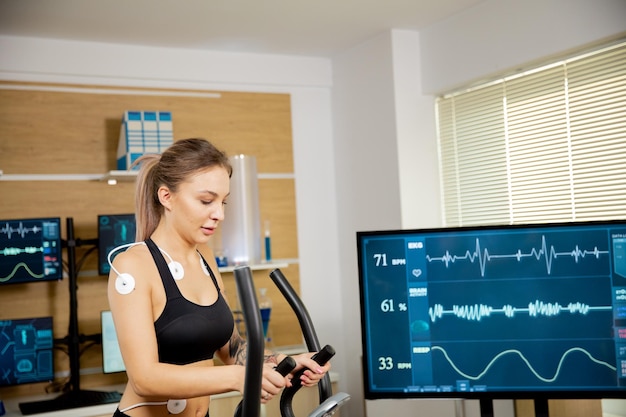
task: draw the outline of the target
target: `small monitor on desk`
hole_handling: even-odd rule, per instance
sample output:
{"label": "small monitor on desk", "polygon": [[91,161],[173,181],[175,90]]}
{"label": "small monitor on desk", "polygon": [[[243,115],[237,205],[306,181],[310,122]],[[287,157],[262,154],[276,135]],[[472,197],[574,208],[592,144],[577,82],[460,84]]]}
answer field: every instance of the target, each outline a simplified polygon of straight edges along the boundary
{"label": "small monitor on desk", "polygon": [[125,367],[120,350],[111,311],[102,311],[101,316],[102,342],[103,370],[104,374],[109,373],[123,372],[125,371]]}
{"label": "small monitor on desk", "polygon": [[53,348],[54,340],[53,336],[52,317],[39,317],[37,318],[7,319],[0,320],[0,386],[8,386],[32,383],[53,381],[54,376],[54,361]]}

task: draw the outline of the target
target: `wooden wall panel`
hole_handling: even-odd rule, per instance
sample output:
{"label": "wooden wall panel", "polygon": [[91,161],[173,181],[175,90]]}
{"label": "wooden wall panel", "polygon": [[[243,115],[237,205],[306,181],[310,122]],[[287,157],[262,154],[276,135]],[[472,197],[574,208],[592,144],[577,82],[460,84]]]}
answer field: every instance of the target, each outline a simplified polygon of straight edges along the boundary
{"label": "wooden wall panel", "polygon": [[[0,90],[0,168],[7,174],[103,173],[116,167],[116,154],[122,116],[125,110],[160,110],[172,112],[175,138],[202,137],[210,140],[230,155],[245,154],[257,156],[258,172],[293,172],[290,109],[290,98],[287,94],[245,93],[221,92],[219,98],[155,95],[152,89],[149,95],[141,95],[142,89],[127,89],[138,94],[94,94],[83,88],[84,93],[48,91],[14,90]],[[168,94],[174,93],[170,90],[160,90]],[[116,91],[104,87],[102,91]]]}
{"label": "wooden wall panel", "polygon": [[[129,89],[123,93],[109,87],[0,83],[0,169],[5,174],[103,174],[116,169],[116,153],[123,113],[127,110],[159,110],[172,112],[175,139],[203,136],[231,155],[244,154],[256,156],[258,173],[287,173],[284,177],[259,180],[260,218],[271,221],[273,258],[296,259],[298,255],[290,105],[290,95],[228,92],[218,92],[218,98],[188,96],[195,93],[206,94],[211,92]],[[133,213],[134,207],[134,183],[130,181],[111,186],[100,180],[56,180],[12,181],[0,180],[0,219],[11,219],[48,216],[62,218],[62,237],[66,238],[65,218],[73,218],[76,238],[94,240],[97,236],[97,214]],[[0,285],[0,319],[53,315],[55,336],[62,339],[67,333],[69,318],[69,288],[67,279],[58,282]],[[82,334],[100,333],[100,311],[107,309],[106,278],[97,274],[97,253],[87,246],[77,248],[77,260],[85,259],[78,281],[79,328]],[[268,277],[269,271],[254,271],[256,288],[267,287],[274,304],[271,328],[276,345],[300,344],[302,340],[297,320]],[[94,375],[81,376],[81,385],[86,387],[119,383],[125,380],[124,374],[101,375],[101,349],[98,345],[87,349],[81,359],[81,368]],[[0,388],[0,397],[41,393],[46,384],[32,384],[9,388]],[[291,265],[283,270],[296,290],[300,290],[298,265]],[[224,273],[223,278],[232,302],[236,301],[236,291],[232,273]],[[68,371],[67,355],[60,351],[55,355],[57,372]]]}

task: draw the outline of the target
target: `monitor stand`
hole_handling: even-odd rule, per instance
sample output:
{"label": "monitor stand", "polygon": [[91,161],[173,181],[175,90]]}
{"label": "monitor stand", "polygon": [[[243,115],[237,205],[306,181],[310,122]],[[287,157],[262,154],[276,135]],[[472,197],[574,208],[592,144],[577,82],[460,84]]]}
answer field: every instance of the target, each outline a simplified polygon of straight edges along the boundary
{"label": "monitor stand", "polygon": [[[70,390],[52,399],[21,403],[19,407],[23,415],[41,413],[66,409],[77,408],[119,402],[121,398],[121,394],[117,392],[93,391],[83,390],[80,387],[80,344],[87,338],[80,334],[78,326],[77,267],[76,256],[76,247],[84,243],[97,243],[90,241],[83,241],[74,238],[74,230],[73,217],[67,219],[67,239],[66,243],[68,258],[68,275],[70,299],[68,335],[60,342],[68,345],[70,372]],[[86,336],[91,340],[101,342],[101,335]]]}
{"label": "monitor stand", "polygon": [[479,400],[480,408],[480,416],[483,417],[494,417],[493,404],[493,400],[491,399],[481,399]]}
{"label": "monitor stand", "polygon": [[534,401],[535,417],[549,417],[549,408],[548,399],[544,398],[541,399],[534,399]]}

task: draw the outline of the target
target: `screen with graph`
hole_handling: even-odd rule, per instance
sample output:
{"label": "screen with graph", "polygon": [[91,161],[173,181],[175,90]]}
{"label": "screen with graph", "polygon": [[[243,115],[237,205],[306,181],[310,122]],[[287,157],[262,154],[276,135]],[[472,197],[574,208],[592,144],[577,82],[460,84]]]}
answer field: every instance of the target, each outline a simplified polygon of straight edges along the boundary
{"label": "screen with graph", "polygon": [[[110,251],[118,246],[136,241],[135,240],[136,223],[134,214],[112,214],[110,215],[98,215],[98,247],[99,257],[98,270],[100,275],[108,275],[110,271],[110,266],[107,258]],[[113,260],[114,256],[112,256],[111,261]]]}
{"label": "screen with graph", "polygon": [[53,332],[53,317],[37,317],[39,318],[0,319],[0,386],[9,386],[30,383],[51,381],[54,377]]}
{"label": "screen with graph", "polygon": [[439,397],[474,398],[589,398],[626,397],[626,221],[538,225],[357,232],[365,398]]}
{"label": "screen with graph", "polygon": [[33,218],[26,219],[0,220],[0,284],[9,284],[42,281],[58,280],[63,278],[62,255],[62,245],[60,227],[60,218]]}

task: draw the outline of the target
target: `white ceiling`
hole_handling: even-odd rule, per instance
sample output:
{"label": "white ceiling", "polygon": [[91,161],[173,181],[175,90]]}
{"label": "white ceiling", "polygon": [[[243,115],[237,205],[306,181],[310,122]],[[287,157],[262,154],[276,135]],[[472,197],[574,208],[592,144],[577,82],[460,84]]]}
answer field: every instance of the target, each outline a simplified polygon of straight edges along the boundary
{"label": "white ceiling", "polygon": [[0,35],[54,38],[58,39],[240,52],[300,55],[330,57],[390,29],[418,30],[479,4],[482,0],[194,0],[0,0]]}

